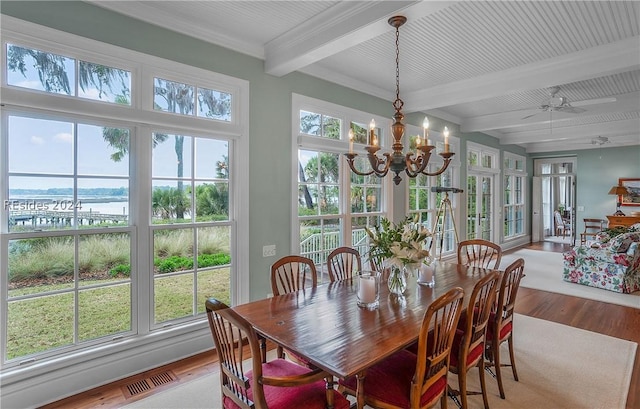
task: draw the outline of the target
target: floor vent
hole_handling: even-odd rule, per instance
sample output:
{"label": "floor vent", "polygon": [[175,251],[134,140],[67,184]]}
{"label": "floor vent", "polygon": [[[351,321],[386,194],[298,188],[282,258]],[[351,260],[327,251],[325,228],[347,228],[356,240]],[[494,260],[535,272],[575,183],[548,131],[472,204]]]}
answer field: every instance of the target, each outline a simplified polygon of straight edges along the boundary
{"label": "floor vent", "polygon": [[177,378],[173,372],[169,371],[162,372],[151,375],[147,373],[144,378],[138,379],[133,382],[123,386],[122,389],[127,399],[131,397],[145,393],[151,390],[173,382],[177,381]]}

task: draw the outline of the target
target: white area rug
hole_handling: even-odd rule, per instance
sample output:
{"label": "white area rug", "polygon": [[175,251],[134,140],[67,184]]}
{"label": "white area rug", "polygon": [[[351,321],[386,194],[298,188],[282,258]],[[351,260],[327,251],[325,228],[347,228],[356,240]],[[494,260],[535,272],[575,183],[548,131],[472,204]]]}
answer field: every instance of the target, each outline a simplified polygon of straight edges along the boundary
{"label": "white area rug", "polygon": [[[625,407],[637,344],[627,341],[547,321],[516,314],[514,324],[514,336],[519,383],[514,381],[508,367],[503,373],[506,396],[505,400],[500,399],[496,381],[487,374],[486,379],[491,409],[621,409]],[[172,388],[130,404],[126,408],[170,409],[179,408],[220,408],[220,383],[216,372],[190,382]],[[469,390],[479,390],[478,372],[473,368],[469,374]],[[482,408],[482,396],[469,396],[470,409]],[[457,376],[450,374],[450,383],[455,388],[457,384]],[[501,352],[508,362],[508,350],[505,343]],[[451,400],[448,407],[456,407]]]}
{"label": "white area rug", "polygon": [[527,249],[521,249],[503,256],[499,267],[503,269],[518,258],[522,257],[525,261],[525,276],[521,282],[521,286],[534,289],[552,292],[599,301],[631,307],[640,309],[640,290],[630,294],[624,294],[598,288],[567,282],[562,279],[563,262],[562,253],[549,252]]}

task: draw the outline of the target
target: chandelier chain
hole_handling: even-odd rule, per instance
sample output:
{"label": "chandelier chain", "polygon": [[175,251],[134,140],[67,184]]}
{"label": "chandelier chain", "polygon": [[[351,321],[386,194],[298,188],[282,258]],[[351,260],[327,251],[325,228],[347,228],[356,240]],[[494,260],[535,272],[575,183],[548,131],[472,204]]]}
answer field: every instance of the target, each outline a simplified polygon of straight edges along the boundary
{"label": "chandelier chain", "polygon": [[400,75],[399,68],[399,25],[396,28],[396,41],[395,39],[396,57],[395,61],[396,67],[396,99],[393,105],[396,110],[402,109],[403,102],[400,98],[399,93],[399,73]]}

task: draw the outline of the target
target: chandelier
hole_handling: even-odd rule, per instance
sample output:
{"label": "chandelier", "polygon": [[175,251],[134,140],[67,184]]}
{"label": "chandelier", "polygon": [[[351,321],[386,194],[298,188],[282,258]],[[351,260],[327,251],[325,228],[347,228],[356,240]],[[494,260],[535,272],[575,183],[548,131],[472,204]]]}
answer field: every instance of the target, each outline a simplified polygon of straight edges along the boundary
{"label": "chandelier", "polygon": [[431,151],[435,149],[428,139],[428,129],[429,123],[426,116],[423,125],[423,142],[418,135],[416,139],[416,152],[408,151],[405,155],[402,139],[405,132],[404,117],[402,110],[404,104],[399,95],[399,28],[408,20],[403,16],[393,16],[387,22],[396,29],[395,47],[396,51],[396,98],[393,104],[395,111],[393,116],[394,122],[391,126],[391,131],[393,138],[392,153],[384,153],[382,158],[376,154],[380,149],[377,135],[375,133],[375,121],[371,120],[366,149],[371,170],[362,172],[355,168],[354,161],[358,155],[353,153],[353,130],[349,129],[349,153],[344,154],[351,169],[356,175],[365,176],[373,174],[382,178],[391,170],[395,175],[393,180],[397,186],[402,179],[399,173],[405,172],[411,179],[421,174],[431,176],[439,175],[446,170],[454,153],[450,152],[448,140],[449,131],[445,126],[444,131],[444,152],[438,153],[444,160],[443,166],[438,170],[432,173],[425,171],[431,155]]}

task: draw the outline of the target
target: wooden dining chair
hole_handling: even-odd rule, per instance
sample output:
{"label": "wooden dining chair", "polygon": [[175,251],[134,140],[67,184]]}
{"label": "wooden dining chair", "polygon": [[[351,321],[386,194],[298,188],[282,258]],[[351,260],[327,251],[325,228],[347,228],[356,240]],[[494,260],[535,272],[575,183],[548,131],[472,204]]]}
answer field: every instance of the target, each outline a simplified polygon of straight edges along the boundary
{"label": "wooden dining chair", "polygon": [[[519,258],[508,266],[501,275],[498,296],[494,311],[490,314],[489,323],[487,329],[487,340],[485,348],[485,355],[486,359],[485,366],[491,368],[495,368],[495,373],[497,380],[501,398],[505,399],[504,389],[502,380],[501,369],[502,366],[510,366],[513,374],[514,380],[518,382],[518,377],[515,362],[515,357],[513,341],[513,317],[517,293],[519,288],[520,282],[524,274],[524,268],[525,262],[523,258]],[[507,340],[508,343],[510,359],[510,364],[503,364],[500,355],[500,345]]]}
{"label": "wooden dining chair", "polygon": [[350,408],[348,400],[335,389],[332,375],[318,369],[313,370],[279,358],[266,363],[262,362],[260,349],[256,332],[248,322],[222,302],[214,298],[208,298],[205,303],[208,320],[219,360],[222,401],[224,409],[253,409],[257,408],[270,409],[311,408],[322,409],[329,407],[344,409]]}
{"label": "wooden dining chair", "polygon": [[277,260],[271,267],[271,284],[273,295],[275,296],[292,292],[297,291],[306,287],[313,287],[317,286],[317,272],[313,260],[303,256],[295,255],[289,255]]}
{"label": "wooden dining chair", "polygon": [[[289,255],[277,260],[271,267],[271,287],[274,296],[290,293],[309,287],[317,287],[317,271],[314,262],[309,258],[297,255]],[[313,366],[303,358],[289,351],[288,352],[289,357],[297,363],[311,368]],[[279,358],[285,358],[283,346],[277,345],[277,354]]]}
{"label": "wooden dining chair", "polygon": [[457,255],[458,264],[474,267],[497,269],[500,263],[502,255],[502,250],[499,245],[489,241],[481,239],[472,239],[463,241],[458,244]]}
{"label": "wooden dining chair", "polygon": [[[468,306],[462,315],[454,338],[451,351],[449,371],[458,375],[458,391],[451,389],[448,394],[464,409],[468,408],[468,395],[482,394],[485,409],[489,408],[484,375],[485,370],[484,363],[484,357],[486,338],[486,331],[495,300],[498,281],[500,276],[497,271],[491,271],[476,283],[470,297]],[[467,390],[467,373],[474,367],[478,367],[481,388],[481,392],[471,392]]]}
{"label": "wooden dining chair", "polygon": [[[430,408],[440,400],[442,409],[447,407],[447,382],[449,357],[455,332],[460,316],[464,292],[461,288],[457,287],[450,290],[431,303],[425,312],[419,332],[417,347],[417,354],[404,349],[367,369],[364,385],[364,400],[367,405],[374,408]],[[339,381],[338,390],[356,397],[357,380],[355,376]]]}
{"label": "wooden dining chair", "polygon": [[606,220],[595,218],[584,218],[584,231],[580,233],[580,240],[581,244],[586,244],[589,237],[594,239],[604,228]]}
{"label": "wooden dining chair", "polygon": [[332,282],[352,277],[354,273],[362,270],[362,263],[359,251],[350,247],[338,247],[330,253],[327,259],[327,267],[330,281]]}

